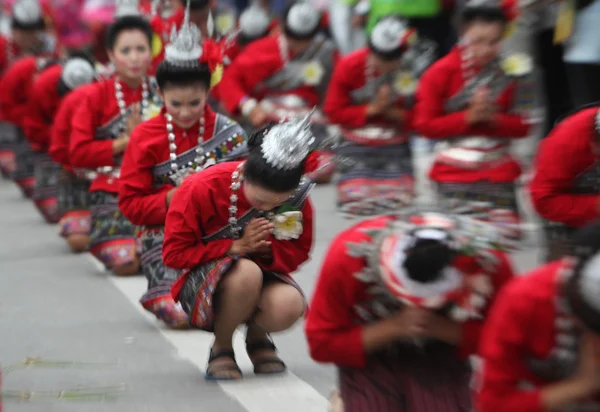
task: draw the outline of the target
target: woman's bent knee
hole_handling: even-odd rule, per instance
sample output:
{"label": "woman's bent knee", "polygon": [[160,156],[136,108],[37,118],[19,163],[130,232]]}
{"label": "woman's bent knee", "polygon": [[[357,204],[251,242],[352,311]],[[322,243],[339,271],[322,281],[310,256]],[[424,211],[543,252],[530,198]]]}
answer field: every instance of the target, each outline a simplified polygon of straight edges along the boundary
{"label": "woman's bent knee", "polygon": [[263,277],[262,271],[258,265],[252,261],[247,259],[239,259],[222,280],[220,287],[231,291],[232,289],[250,294],[259,294],[262,287]]}

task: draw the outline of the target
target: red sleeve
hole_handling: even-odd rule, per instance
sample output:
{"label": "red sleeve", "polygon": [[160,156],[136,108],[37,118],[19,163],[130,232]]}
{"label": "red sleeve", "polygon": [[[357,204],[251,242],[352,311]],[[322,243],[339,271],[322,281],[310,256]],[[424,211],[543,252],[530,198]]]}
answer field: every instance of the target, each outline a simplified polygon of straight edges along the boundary
{"label": "red sleeve", "polygon": [[224,73],[221,83],[222,90],[227,90],[227,93],[221,93],[221,102],[227,111],[232,114],[239,114],[239,106],[243,99],[251,95],[254,88],[263,80],[275,72],[281,64],[280,57],[274,58],[271,56],[274,52],[265,47],[265,41],[276,43],[272,38],[265,38],[257,41],[247,46],[245,50],[241,52]]}
{"label": "red sleeve", "polygon": [[600,209],[600,196],[596,194],[576,194],[572,192],[577,176],[585,170],[586,165],[592,165],[594,161],[589,146],[591,139],[587,139],[593,129],[593,125],[589,123],[576,124],[572,118],[554,128],[553,132],[541,142],[534,164],[534,175],[530,185],[530,190],[533,206],[542,217],[551,221],[563,223],[572,227],[580,227],[598,218]]}
{"label": "red sleeve", "polygon": [[94,169],[107,166],[114,166],[113,148],[111,140],[96,140],[95,137],[97,130],[101,125],[102,104],[99,100],[98,89],[90,91],[90,94],[83,97],[71,120],[71,132],[69,157],[72,166],[78,168]]}
{"label": "red sleeve", "polygon": [[357,105],[353,104],[349,92],[355,88],[356,81],[349,70],[349,68],[343,60],[335,69],[329,84],[323,107],[323,111],[331,122],[348,127],[360,127],[365,125],[367,120],[366,112],[367,104]]}
{"label": "red sleeve", "polygon": [[64,99],[55,116],[51,132],[51,139],[49,153],[54,161],[61,165],[69,165],[69,140],[71,128],[70,125],[73,112],[70,102]]}
{"label": "red sleeve", "polygon": [[528,340],[528,332],[535,321],[532,307],[535,303],[513,292],[515,283],[511,283],[500,294],[487,319],[481,347],[482,368],[480,372],[481,386],[476,394],[477,408],[478,412],[543,412],[540,390],[524,391],[517,388],[523,373],[527,368],[524,362],[528,355],[528,351],[525,344]]}
{"label": "red sleeve", "polygon": [[142,125],[137,127],[133,132],[129,143],[124,154],[119,181],[119,207],[122,212],[133,224],[151,226],[166,224],[167,206],[166,198],[167,194],[174,186],[170,185],[163,185],[156,191],[153,186],[152,168],[156,163],[151,153],[140,144],[146,136]]}
{"label": "red sleeve", "polygon": [[301,211],[303,215],[303,232],[298,239],[287,241],[283,241],[271,238],[272,246],[271,244],[272,260],[268,265],[260,260],[260,266],[264,269],[278,273],[287,274],[294,272],[300,265],[308,260],[313,240],[314,223],[313,208],[309,198],[307,199]]}
{"label": "red sleeve", "polygon": [[191,269],[201,264],[224,257],[231,247],[233,240],[229,239],[217,240],[206,243],[202,241],[203,234],[201,229],[203,222],[214,216],[213,195],[210,185],[200,179],[204,176],[200,173],[190,177],[180,186],[174,195],[167,213],[163,249],[163,260],[166,266],[176,269]]}
{"label": "red sleeve", "polygon": [[305,330],[311,357],[317,362],[332,363],[341,366],[363,368],[366,363],[366,356],[362,336],[364,326],[354,323],[355,314],[353,308],[358,301],[364,286],[354,275],[363,267],[360,259],[349,257],[346,249],[347,235],[343,233],[335,239],[325,257],[307,315]]}
{"label": "red sleeve", "polygon": [[40,77],[33,83],[28,102],[28,113],[24,120],[25,132],[28,140],[32,143],[37,145],[43,149],[48,147],[50,138],[49,134],[52,121],[51,115],[48,111],[48,106],[52,104],[47,88],[48,84],[44,81],[44,77]]}
{"label": "red sleeve", "polygon": [[24,127],[24,119],[28,111],[27,100],[27,93],[29,89],[26,84],[28,75],[31,74],[27,67],[24,59],[15,63],[6,73],[3,77],[0,92],[0,105],[6,119],[23,129]]}
{"label": "red sleeve", "polygon": [[[461,341],[459,347],[459,352],[462,357],[466,358],[476,354],[479,348],[483,327],[485,323],[485,317],[486,313],[484,313],[484,319],[480,320],[473,320],[464,323],[461,332]],[[499,260],[496,270],[493,274],[490,274],[494,290],[494,294],[488,303],[487,308],[491,308],[493,306],[495,299],[498,294],[507,283],[515,277],[512,265],[507,255],[500,252],[493,252]]]}

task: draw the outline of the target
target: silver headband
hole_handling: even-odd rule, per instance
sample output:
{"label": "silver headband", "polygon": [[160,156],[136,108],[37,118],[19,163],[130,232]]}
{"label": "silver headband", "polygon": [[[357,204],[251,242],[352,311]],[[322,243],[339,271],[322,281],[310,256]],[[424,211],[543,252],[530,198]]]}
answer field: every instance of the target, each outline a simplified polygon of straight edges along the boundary
{"label": "silver headband", "polygon": [[372,46],[379,51],[384,52],[391,52],[398,49],[402,46],[403,39],[407,32],[408,28],[405,23],[398,19],[389,17],[391,18],[384,18],[375,25],[371,33],[370,38]]}
{"label": "silver headband", "polygon": [[275,168],[281,170],[292,170],[300,166],[310,152],[311,146],[315,139],[310,128],[310,119],[315,109],[302,118],[292,120],[282,123],[276,125],[266,132],[261,145],[261,150],[266,163]]}
{"label": "silver headband", "polygon": [[96,74],[94,68],[91,63],[84,59],[80,58],[72,58],[65,63],[61,74],[61,78],[67,87],[72,90],[84,84],[91,83],[94,79]]}
{"label": "silver headband", "polygon": [[165,48],[165,60],[174,66],[183,67],[195,67],[200,64],[199,60],[203,53],[203,49],[200,44],[201,40],[201,33],[197,26],[190,22],[190,1],[188,0],[184,17],[184,20],[178,33],[174,26],[171,35],[170,42]]}
{"label": "silver headband", "polygon": [[239,18],[239,28],[241,33],[246,36],[252,38],[262,35],[267,31],[270,23],[270,19],[266,12],[258,5],[254,3],[241,14]]}
{"label": "silver headband", "polygon": [[301,35],[306,35],[314,31],[318,26],[320,24],[321,16],[320,12],[311,4],[305,1],[299,1],[290,8],[285,24],[288,29],[292,32]]}
{"label": "silver headband", "polygon": [[38,0],[19,0],[14,4],[12,12],[14,19],[18,22],[24,24],[32,24],[38,22],[42,17],[42,10]]}

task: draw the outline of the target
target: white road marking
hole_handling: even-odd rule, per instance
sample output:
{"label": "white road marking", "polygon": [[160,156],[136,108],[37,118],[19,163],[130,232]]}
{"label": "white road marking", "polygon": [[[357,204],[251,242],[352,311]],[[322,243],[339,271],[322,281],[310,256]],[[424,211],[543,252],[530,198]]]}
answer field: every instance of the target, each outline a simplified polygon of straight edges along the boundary
{"label": "white road marking", "polygon": [[[239,366],[245,374],[246,378],[240,382],[219,382],[218,384],[227,395],[238,401],[241,406],[249,412],[280,412],[284,404],[286,412],[313,412],[326,411],[329,404],[328,400],[309,384],[290,372],[284,375],[268,378],[257,378],[252,373],[252,364],[245,354],[245,343],[242,335],[237,333],[234,340],[234,348]],[[199,369],[201,374],[205,373],[208,356],[212,342],[212,335],[201,331],[172,331],[164,327],[149,313],[142,308],[139,301],[147,286],[146,279],[142,277],[125,277],[121,278],[109,275],[108,279],[148,321],[155,325],[163,337],[177,349],[178,356],[189,361]],[[86,257],[98,271],[105,272],[104,266],[91,255],[86,253]]]}

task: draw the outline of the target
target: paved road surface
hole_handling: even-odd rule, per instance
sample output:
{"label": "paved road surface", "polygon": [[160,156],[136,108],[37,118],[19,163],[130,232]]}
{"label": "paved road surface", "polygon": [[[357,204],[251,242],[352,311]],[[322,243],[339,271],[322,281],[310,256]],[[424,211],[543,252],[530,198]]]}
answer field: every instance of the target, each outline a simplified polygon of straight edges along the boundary
{"label": "paved road surface", "polygon": [[[326,411],[326,398],[335,384],[333,367],[315,364],[309,358],[301,326],[276,337],[278,347],[291,372],[282,379],[256,379],[251,373],[250,362],[244,354],[242,336],[237,336],[236,345],[240,365],[248,377],[243,383],[210,384],[202,380],[211,339],[209,334],[196,331],[175,332],[166,330],[143,311],[137,301],[145,289],[144,277],[121,279],[108,276],[88,255],[75,256],[68,253],[66,246],[57,236],[57,228],[45,224],[30,202],[23,200],[14,186],[6,181],[0,181],[0,348],[0,364],[4,369],[3,390],[31,392],[31,399],[21,401],[5,396],[4,402],[5,412],[101,412],[162,412],[170,410],[181,412],[217,411],[228,412],[299,412]],[[308,295],[312,294],[317,271],[328,244],[334,235],[351,223],[334,214],[332,187],[318,187],[312,196],[317,210],[317,237],[312,259],[295,277]],[[22,362],[26,358],[67,362],[64,366],[39,364],[7,372],[6,367]],[[532,248],[518,254],[515,260],[520,269],[533,267],[539,251]],[[79,397],[66,399],[73,389],[79,389]],[[96,392],[97,396],[83,398],[83,394]],[[421,170],[427,163],[422,158],[419,164]]]}

